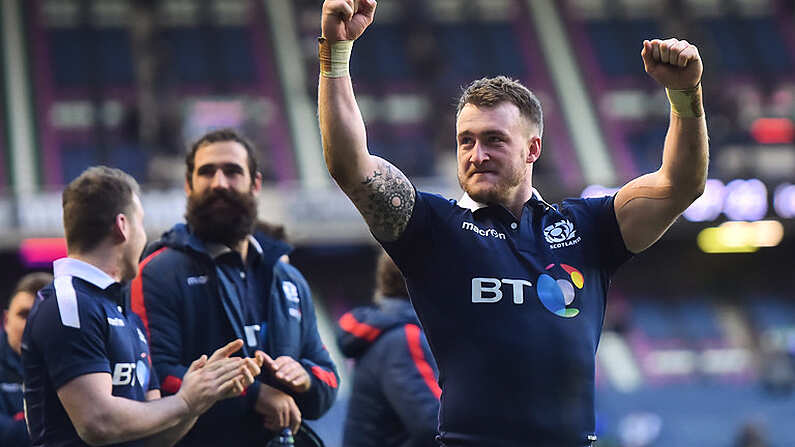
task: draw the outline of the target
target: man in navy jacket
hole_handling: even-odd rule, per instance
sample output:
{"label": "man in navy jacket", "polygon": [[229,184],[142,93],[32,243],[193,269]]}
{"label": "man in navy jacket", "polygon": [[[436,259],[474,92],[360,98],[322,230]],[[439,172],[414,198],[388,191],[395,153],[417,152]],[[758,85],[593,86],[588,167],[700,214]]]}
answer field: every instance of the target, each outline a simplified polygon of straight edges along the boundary
{"label": "man in navy jacket", "polygon": [[187,224],[178,224],[147,249],[139,266],[140,274],[131,287],[132,307],[141,317],[149,333],[154,365],[162,381],[162,390],[167,393],[177,388],[190,358],[212,351],[235,337],[245,340],[244,352],[262,349],[269,355],[261,375],[243,397],[223,402],[205,414],[183,440],[184,445],[260,445],[284,427],[296,430],[302,418],[315,419],[323,415],[335,400],[338,382],[336,369],[317,332],[316,319],[309,286],[298,270],[277,259],[289,251],[287,246],[260,233],[252,234],[257,215],[255,198],[262,186],[251,144],[232,130],[221,130],[207,134],[194,143],[186,161]]}
{"label": "man in navy jacket", "polygon": [[352,391],[345,425],[343,445],[347,447],[409,447],[438,446],[434,439],[437,429],[440,389],[437,383],[438,371],[426,339],[411,305],[402,275],[389,257],[383,252],[378,261],[376,283],[377,287],[375,305],[355,308],[341,317],[338,324],[338,344],[345,355],[356,360]]}
{"label": "man in navy jacket", "polygon": [[4,331],[0,331],[0,445],[11,447],[20,447],[29,445],[30,443],[24,416],[22,387],[23,379],[23,372],[21,360],[21,341],[27,318],[34,303],[35,297],[38,291],[54,280],[51,274],[42,272],[37,272],[26,275],[19,280],[8,302],[4,312],[3,327]]}

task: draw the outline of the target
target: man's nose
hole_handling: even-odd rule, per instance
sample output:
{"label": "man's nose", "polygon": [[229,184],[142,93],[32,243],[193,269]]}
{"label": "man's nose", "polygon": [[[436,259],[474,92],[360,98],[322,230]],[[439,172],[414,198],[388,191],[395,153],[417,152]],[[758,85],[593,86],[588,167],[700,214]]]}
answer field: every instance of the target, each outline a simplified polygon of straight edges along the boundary
{"label": "man's nose", "polygon": [[217,169],[213,177],[212,184],[211,183],[212,188],[216,188],[225,189],[229,187],[228,181],[225,175],[221,169]]}
{"label": "man's nose", "polygon": [[484,149],[482,145],[478,142],[476,142],[472,150],[470,158],[470,162],[476,165],[480,165],[489,159],[487,152]]}

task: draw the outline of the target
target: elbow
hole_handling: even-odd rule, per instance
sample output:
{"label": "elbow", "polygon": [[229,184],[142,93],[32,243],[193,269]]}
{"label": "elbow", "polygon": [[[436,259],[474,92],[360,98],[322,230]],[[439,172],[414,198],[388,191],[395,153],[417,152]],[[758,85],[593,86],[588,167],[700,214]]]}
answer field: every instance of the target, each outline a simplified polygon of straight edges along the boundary
{"label": "elbow", "polygon": [[80,438],[87,444],[91,446],[102,446],[118,442],[113,431],[115,426],[106,416],[93,417],[90,422],[79,424],[75,424],[75,428]]}
{"label": "elbow", "polygon": [[96,427],[85,427],[75,427],[78,434],[82,441],[83,441],[90,446],[101,446],[109,444],[108,438],[109,438],[102,428]]}
{"label": "elbow", "polygon": [[334,180],[338,183],[344,179],[345,175],[345,168],[344,164],[339,161],[339,157],[333,157],[333,150],[328,148],[329,142],[324,142],[324,157],[328,172]]}
{"label": "elbow", "polygon": [[669,178],[668,184],[672,185],[672,203],[675,203],[677,208],[682,212],[700,197],[702,196],[705,191],[707,177],[706,173],[695,177],[684,178],[680,177]]}
{"label": "elbow", "polygon": [[695,182],[694,182],[689,191],[688,200],[687,206],[689,206],[704,194],[706,185],[706,173],[704,175]]}
{"label": "elbow", "polygon": [[326,157],[326,164],[330,175],[338,184],[344,177],[344,169],[339,163],[335,163],[330,157]]}
{"label": "elbow", "polygon": [[706,183],[705,179],[701,182],[695,187],[692,198],[691,203],[698,199],[699,198],[704,194],[705,190]]}
{"label": "elbow", "polygon": [[328,171],[330,175],[343,191],[348,191],[351,187],[355,176],[355,172],[350,165],[345,165],[344,163],[332,161],[328,158],[326,159]]}

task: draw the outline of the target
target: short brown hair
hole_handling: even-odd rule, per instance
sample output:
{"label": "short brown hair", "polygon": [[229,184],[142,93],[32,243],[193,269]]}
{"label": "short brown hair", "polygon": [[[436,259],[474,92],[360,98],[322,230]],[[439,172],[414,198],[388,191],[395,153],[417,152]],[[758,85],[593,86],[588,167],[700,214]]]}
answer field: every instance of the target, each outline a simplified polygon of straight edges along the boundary
{"label": "short brown hair", "polygon": [[491,78],[482,78],[473,82],[465,89],[458,102],[456,116],[458,116],[465,105],[470,104],[479,107],[494,107],[504,102],[509,102],[517,106],[522,116],[537,126],[539,136],[543,135],[543,113],[541,103],[533,92],[516,80],[511,79],[505,76],[499,76]]}
{"label": "short brown hair", "polygon": [[52,274],[45,272],[33,272],[24,276],[19,280],[5,304],[5,308],[9,307],[13,298],[18,294],[23,292],[34,296],[35,297],[38,291],[45,287],[53,281],[53,277]]}
{"label": "short brown hair", "polygon": [[135,179],[121,170],[102,166],[95,166],[87,169],[67,186],[62,195],[64,229],[69,252],[85,252],[93,249],[109,235],[117,215],[131,212],[134,194],[139,195],[140,189]]}
{"label": "short brown hair", "polygon": [[195,168],[195,157],[198,150],[203,146],[214,143],[231,141],[241,144],[245,149],[247,153],[248,167],[252,183],[255,179],[258,168],[258,162],[255,153],[254,147],[252,143],[233,129],[226,128],[213,131],[202,136],[192,144],[185,160],[186,166],[186,180],[192,189],[192,174]]}
{"label": "short brown hair", "polygon": [[398,298],[408,298],[409,295],[402,275],[398,268],[393,261],[385,252],[382,251],[378,259],[376,274],[376,290],[380,296]]}

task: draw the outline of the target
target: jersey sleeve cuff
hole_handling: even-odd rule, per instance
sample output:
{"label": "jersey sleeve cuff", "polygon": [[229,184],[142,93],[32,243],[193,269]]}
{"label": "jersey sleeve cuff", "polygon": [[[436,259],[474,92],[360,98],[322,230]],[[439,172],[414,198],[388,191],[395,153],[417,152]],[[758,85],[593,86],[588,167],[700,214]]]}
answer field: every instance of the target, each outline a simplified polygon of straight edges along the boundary
{"label": "jersey sleeve cuff", "polygon": [[67,365],[67,366],[57,371],[51,373],[54,389],[57,390],[64,385],[73,379],[80,376],[93,373],[106,373],[110,374],[110,369],[107,361],[95,361],[97,362],[84,363]]}

